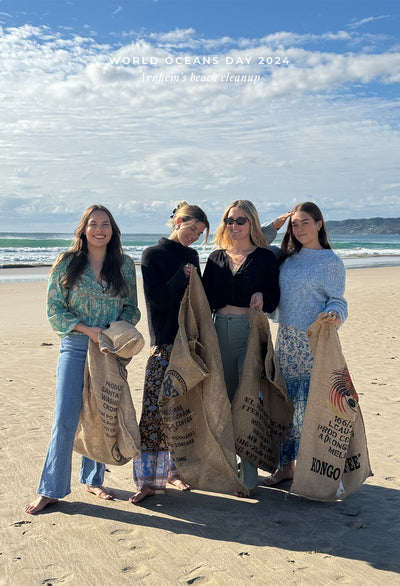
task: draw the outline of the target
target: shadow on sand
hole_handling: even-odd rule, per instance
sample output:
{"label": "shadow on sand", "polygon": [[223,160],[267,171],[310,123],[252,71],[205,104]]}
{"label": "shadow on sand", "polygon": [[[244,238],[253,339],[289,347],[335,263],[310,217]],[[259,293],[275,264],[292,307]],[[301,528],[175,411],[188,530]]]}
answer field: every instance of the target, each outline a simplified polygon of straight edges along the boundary
{"label": "shadow on sand", "polygon": [[178,534],[187,534],[214,540],[235,542],[245,545],[279,548],[296,551],[316,552],[338,557],[365,561],[380,570],[400,572],[400,558],[398,545],[400,541],[400,491],[371,485],[363,485],[357,492],[341,502],[327,503],[312,501],[291,495],[285,489],[258,487],[256,499],[248,500],[234,499],[225,495],[195,491],[184,493],[173,489],[145,500],[128,511],[118,508],[119,500],[127,500],[132,492],[116,491],[118,500],[108,502],[107,505],[78,502],[61,502],[43,511],[44,515],[56,509],[63,514],[89,516],[145,527],[150,527]]}

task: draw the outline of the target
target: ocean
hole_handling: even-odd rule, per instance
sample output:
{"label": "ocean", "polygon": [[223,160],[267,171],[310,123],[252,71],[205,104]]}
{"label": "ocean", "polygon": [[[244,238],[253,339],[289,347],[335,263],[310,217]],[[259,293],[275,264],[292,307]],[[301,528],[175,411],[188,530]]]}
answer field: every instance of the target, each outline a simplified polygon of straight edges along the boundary
{"label": "ocean", "polygon": [[[1,269],[51,266],[59,253],[69,248],[73,239],[73,234],[57,233],[10,233],[4,232],[0,234],[0,282],[10,282],[10,277],[4,278]],[[381,266],[400,266],[400,234],[392,235],[333,234],[331,238],[331,243],[334,250],[343,260],[346,268],[361,268]],[[157,243],[162,234],[122,234],[123,250],[139,264],[143,249]],[[210,243],[204,248],[202,239],[193,246],[199,253],[201,263],[205,262],[212,248]],[[273,244],[279,246],[281,237],[280,233]],[[14,280],[19,280],[16,276]]]}

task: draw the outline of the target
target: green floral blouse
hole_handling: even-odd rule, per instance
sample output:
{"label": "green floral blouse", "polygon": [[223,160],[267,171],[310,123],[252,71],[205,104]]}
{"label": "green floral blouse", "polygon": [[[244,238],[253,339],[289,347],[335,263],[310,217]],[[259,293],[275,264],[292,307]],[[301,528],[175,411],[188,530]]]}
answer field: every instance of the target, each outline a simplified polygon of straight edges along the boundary
{"label": "green floral blouse", "polygon": [[60,262],[49,276],[47,292],[47,316],[52,327],[59,336],[63,337],[70,334],[81,334],[73,329],[80,322],[88,326],[106,327],[113,321],[126,320],[136,325],[140,318],[140,311],[137,305],[136,275],[134,262],[131,257],[124,255],[124,261],[122,271],[130,289],[129,295],[125,297],[113,297],[107,292],[103,292],[103,287],[98,283],[89,263],[85,269],[80,279],[70,291],[60,284],[69,261],[67,259]]}

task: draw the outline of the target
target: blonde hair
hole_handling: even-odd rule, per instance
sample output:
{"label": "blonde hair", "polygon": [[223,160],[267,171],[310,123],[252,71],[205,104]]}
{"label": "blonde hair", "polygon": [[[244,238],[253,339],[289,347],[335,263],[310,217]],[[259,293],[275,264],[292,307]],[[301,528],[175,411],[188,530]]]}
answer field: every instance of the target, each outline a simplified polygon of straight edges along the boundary
{"label": "blonde hair", "polygon": [[183,222],[187,222],[194,223],[201,222],[206,226],[205,239],[204,244],[206,244],[209,236],[209,231],[210,229],[209,222],[205,213],[199,206],[189,204],[185,201],[180,201],[177,205],[173,211],[167,224],[172,227],[172,231],[176,229],[178,224],[177,223],[178,218],[181,218]]}
{"label": "blonde hair", "polygon": [[233,243],[224,220],[228,215],[231,209],[235,207],[239,207],[248,219],[250,226],[250,230],[249,234],[250,240],[255,246],[265,248],[267,244],[266,238],[261,229],[261,226],[257,210],[252,202],[248,200],[236,200],[227,207],[223,214],[221,222],[214,235],[213,244],[214,242],[216,248],[229,249]]}

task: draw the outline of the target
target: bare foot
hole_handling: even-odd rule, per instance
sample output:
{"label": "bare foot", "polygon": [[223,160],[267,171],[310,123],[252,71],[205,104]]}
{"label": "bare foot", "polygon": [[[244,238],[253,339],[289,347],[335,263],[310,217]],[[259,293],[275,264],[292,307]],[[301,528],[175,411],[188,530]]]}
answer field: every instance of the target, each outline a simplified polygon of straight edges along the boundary
{"label": "bare foot", "polygon": [[168,482],[176,487],[180,490],[183,491],[187,491],[192,489],[191,485],[185,481],[177,474],[173,474],[168,480]]}
{"label": "bare foot", "polygon": [[254,497],[256,493],[255,490],[248,490],[248,492],[240,491],[236,491],[233,495],[239,498],[252,498]]}
{"label": "bare foot", "polygon": [[264,479],[263,484],[266,486],[274,486],[284,481],[292,480],[294,476],[295,465],[294,461],[283,465],[282,470],[276,470],[274,474]]}
{"label": "bare foot", "polygon": [[292,480],[293,478],[293,474],[288,473],[283,470],[279,470],[275,472],[275,473],[268,477],[264,479],[263,484],[266,486],[275,486],[285,481]]}
{"label": "bare foot", "polygon": [[45,508],[48,504],[53,504],[58,502],[58,499],[56,499],[40,495],[31,503],[26,505],[24,509],[25,512],[29,514],[35,514],[39,512]]}
{"label": "bare foot", "polygon": [[135,504],[143,500],[147,497],[154,496],[155,494],[155,490],[151,487],[148,485],[143,485],[143,486],[137,493],[133,495],[129,498],[129,502]]}
{"label": "bare foot", "polygon": [[95,486],[85,485],[85,489],[86,491],[95,495],[102,499],[106,500],[110,500],[114,499],[116,495],[114,491],[107,489],[106,489],[102,486]]}

